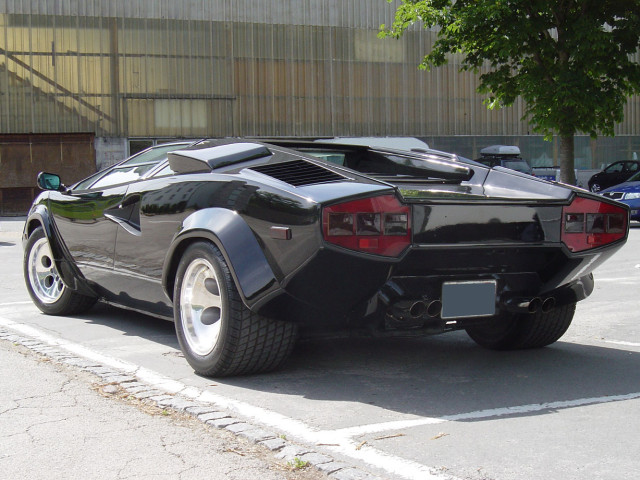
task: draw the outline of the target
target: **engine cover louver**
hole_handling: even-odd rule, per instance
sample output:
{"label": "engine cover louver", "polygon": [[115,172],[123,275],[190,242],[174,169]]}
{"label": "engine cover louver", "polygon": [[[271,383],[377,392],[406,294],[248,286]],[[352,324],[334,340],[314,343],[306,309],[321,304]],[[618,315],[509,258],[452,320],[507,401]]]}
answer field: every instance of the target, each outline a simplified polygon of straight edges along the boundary
{"label": "engine cover louver", "polygon": [[252,167],[250,169],[269,176],[294,186],[303,186],[317,184],[330,183],[344,180],[348,178],[310,162],[303,160],[295,160],[293,161],[263,165]]}

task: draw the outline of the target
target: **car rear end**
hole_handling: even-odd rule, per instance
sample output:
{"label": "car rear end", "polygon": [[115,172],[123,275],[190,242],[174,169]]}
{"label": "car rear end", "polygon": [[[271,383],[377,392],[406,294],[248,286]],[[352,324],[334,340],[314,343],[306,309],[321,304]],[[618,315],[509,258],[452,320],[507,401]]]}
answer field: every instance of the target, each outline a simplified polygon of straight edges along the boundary
{"label": "car rear end", "polygon": [[337,295],[323,295],[323,304],[346,312],[359,302],[366,313],[386,311],[385,329],[425,329],[437,332],[466,327],[469,323],[491,318],[505,311],[533,313],[576,302],[587,297],[593,289],[592,271],[623,245],[628,232],[628,211],[624,205],[592,195],[528,178],[524,181],[516,174],[491,171],[483,184],[397,185],[395,192],[327,204],[322,208],[322,232],[325,248],[317,255],[321,260],[307,279],[320,284],[328,282],[339,286]]}
{"label": "car rear end", "polygon": [[[313,213],[316,225],[292,226],[293,248],[285,255],[280,248],[281,286],[286,299],[276,305],[278,314],[289,309],[289,299],[297,300],[303,320],[340,324],[344,318],[369,318],[376,313],[384,313],[386,330],[420,329],[438,332],[493,318],[507,311],[533,313],[576,302],[587,297],[593,289],[592,271],[624,244],[628,231],[628,211],[626,206],[577,189],[544,181],[522,173],[501,168],[487,168],[475,162],[465,162],[452,155],[431,151],[423,154],[388,150],[297,144],[293,147],[318,157],[303,156],[293,162],[272,163],[250,169],[291,186],[286,189],[318,208]],[[306,174],[294,180],[289,175],[300,162],[332,173],[312,177]],[[321,162],[318,154],[342,155],[340,165]],[[324,313],[312,320],[309,307]]]}

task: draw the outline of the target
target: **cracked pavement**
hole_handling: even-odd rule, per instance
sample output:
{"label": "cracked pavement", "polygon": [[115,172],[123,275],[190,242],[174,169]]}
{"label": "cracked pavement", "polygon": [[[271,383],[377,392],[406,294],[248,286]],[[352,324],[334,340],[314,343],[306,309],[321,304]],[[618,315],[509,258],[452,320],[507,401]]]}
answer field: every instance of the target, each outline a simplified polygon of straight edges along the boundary
{"label": "cracked pavement", "polygon": [[54,363],[22,347],[0,340],[0,477],[40,479],[64,478],[103,479],[177,479],[184,480],[210,478],[240,480],[258,476],[262,479],[316,480],[328,477],[313,469],[290,471],[284,462],[278,463],[268,451],[225,431],[214,430],[185,415],[169,414],[160,408],[146,411],[113,394],[118,388],[110,388],[91,374]]}

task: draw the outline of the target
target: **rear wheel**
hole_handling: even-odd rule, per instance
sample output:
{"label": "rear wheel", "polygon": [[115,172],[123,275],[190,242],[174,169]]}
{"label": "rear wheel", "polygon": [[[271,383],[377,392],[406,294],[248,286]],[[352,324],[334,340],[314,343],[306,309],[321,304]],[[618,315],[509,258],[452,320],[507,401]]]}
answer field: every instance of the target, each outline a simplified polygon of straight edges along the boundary
{"label": "rear wheel", "polygon": [[44,313],[54,315],[68,315],[81,313],[89,309],[96,302],[96,298],[80,294],[65,286],[57,270],[49,244],[41,226],[33,231],[28,240],[25,249],[23,267],[27,289],[35,305]]}
{"label": "rear wheel", "polygon": [[557,341],[568,329],[572,321],[575,310],[576,304],[572,303],[567,305],[558,307],[546,312],[539,312],[532,314],[512,314],[502,315],[493,322],[465,328],[468,334],[478,344],[489,349],[502,350],[537,348],[544,347]]}
{"label": "rear wheel", "polygon": [[223,256],[217,247],[208,242],[199,242],[190,246],[185,252],[179,264],[174,290],[174,314],[177,337],[186,359],[197,373],[207,376],[220,376],[237,375],[268,371],[280,367],[288,357],[295,343],[298,328],[295,324],[267,318],[250,311],[242,301]]}

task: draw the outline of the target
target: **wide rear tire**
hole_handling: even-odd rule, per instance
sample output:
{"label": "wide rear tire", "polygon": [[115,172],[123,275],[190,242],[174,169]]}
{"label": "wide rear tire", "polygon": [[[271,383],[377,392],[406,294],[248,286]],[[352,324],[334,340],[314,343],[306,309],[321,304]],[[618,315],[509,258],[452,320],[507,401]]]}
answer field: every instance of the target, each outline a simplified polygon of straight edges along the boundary
{"label": "wide rear tire", "polygon": [[285,362],[294,346],[297,335],[297,328],[295,324],[264,317],[249,310],[242,301],[225,260],[219,249],[213,244],[206,242],[197,242],[188,247],[179,263],[174,290],[174,315],[177,337],[185,358],[197,373],[206,376],[228,376],[270,371],[278,368]]}
{"label": "wide rear tire", "polygon": [[57,270],[49,244],[42,227],[38,227],[31,234],[26,244],[24,253],[23,268],[27,289],[34,303],[43,313],[51,315],[71,315],[85,312],[93,306],[98,299],[78,293],[65,286]]}
{"label": "wide rear tire", "polygon": [[571,324],[575,310],[576,304],[572,303],[564,306],[557,307],[547,312],[539,312],[532,314],[510,314],[502,315],[493,322],[465,328],[468,334],[477,344],[487,348],[497,350],[506,350],[540,348],[552,344],[562,337]]}

